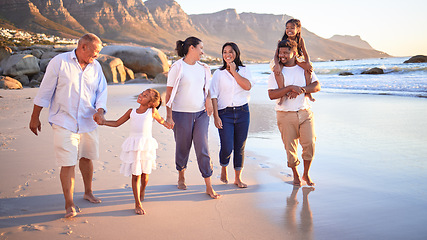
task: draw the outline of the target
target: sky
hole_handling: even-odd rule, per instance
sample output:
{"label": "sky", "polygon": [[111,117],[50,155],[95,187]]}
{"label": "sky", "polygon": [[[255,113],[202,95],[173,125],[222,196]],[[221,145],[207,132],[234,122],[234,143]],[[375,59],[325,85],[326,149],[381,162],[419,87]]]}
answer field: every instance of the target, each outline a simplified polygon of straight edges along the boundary
{"label": "sky", "polygon": [[246,12],[276,14],[285,14],[300,20],[303,27],[321,37],[329,38],[336,34],[341,35],[358,35],[375,49],[385,52],[393,56],[427,55],[427,0],[360,0],[356,1],[336,0],[306,0],[302,1],[274,0],[175,0],[187,14],[194,14],[211,13],[234,7],[238,13]]}

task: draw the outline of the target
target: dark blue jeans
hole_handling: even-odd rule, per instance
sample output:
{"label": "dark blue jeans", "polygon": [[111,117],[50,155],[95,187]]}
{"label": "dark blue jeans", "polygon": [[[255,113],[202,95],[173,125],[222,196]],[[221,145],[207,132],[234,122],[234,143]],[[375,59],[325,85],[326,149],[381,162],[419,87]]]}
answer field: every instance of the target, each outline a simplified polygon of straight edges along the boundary
{"label": "dark blue jeans", "polygon": [[189,157],[190,150],[193,142],[199,169],[204,179],[211,176],[213,172],[212,164],[209,153],[208,142],[208,134],[209,118],[205,110],[196,113],[180,112],[173,111],[172,116],[175,126],[173,127],[176,146],[175,156],[176,168],[179,171],[186,169]]}
{"label": "dark blue jeans", "polygon": [[244,150],[247,137],[248,133],[250,118],[249,107],[247,103],[245,105],[237,107],[228,107],[224,109],[218,111],[220,117],[223,125],[223,129],[218,129],[220,138],[221,147],[219,155],[220,161],[220,166],[228,166],[231,156],[231,155],[234,150],[234,154],[233,161],[235,170],[240,170],[243,168],[244,156]]}

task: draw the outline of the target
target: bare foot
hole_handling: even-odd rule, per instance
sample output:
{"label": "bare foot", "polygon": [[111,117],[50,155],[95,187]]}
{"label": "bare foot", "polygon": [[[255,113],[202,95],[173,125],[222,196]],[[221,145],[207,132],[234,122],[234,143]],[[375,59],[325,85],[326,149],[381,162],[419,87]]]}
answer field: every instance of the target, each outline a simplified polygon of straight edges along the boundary
{"label": "bare foot", "polygon": [[237,180],[233,183],[240,188],[247,188],[248,186],[248,185],[239,180]]}
{"label": "bare foot", "polygon": [[83,198],[86,200],[87,200],[92,203],[101,203],[101,200],[100,199],[95,197],[92,193],[88,194],[85,193]]}
{"label": "bare foot", "polygon": [[317,100],[314,98],[313,97],[310,92],[309,94],[308,92],[308,95],[306,92],[306,95],[309,99],[310,101],[314,102]]}
{"label": "bare foot", "polygon": [[316,189],[313,187],[303,187],[302,190],[303,191],[303,195],[307,196],[310,192],[314,191]]}
{"label": "bare foot", "polygon": [[182,190],[186,190],[187,188],[186,183],[185,185],[185,180],[178,180],[178,183],[177,188]]}
{"label": "bare foot", "polygon": [[145,215],[146,213],[146,211],[140,206],[136,207],[135,208],[135,213],[138,215]]}
{"label": "bare foot", "polygon": [[226,167],[222,167],[220,180],[224,183],[227,184],[228,184],[228,179]]}
{"label": "bare foot", "polygon": [[299,178],[297,178],[293,180],[293,185],[296,186],[301,186],[301,182]]}
{"label": "bare foot", "polygon": [[307,175],[303,175],[302,179],[305,181],[306,181],[307,185],[310,186],[315,186],[315,183],[311,181],[311,178]]}
{"label": "bare foot", "polygon": [[70,207],[66,209],[66,213],[64,217],[65,218],[71,218],[76,216],[77,214],[76,208],[73,206],[71,207]]}
{"label": "bare foot", "polygon": [[211,190],[207,190],[206,193],[207,194],[213,199],[218,199],[222,197],[222,195],[218,194],[212,189]]}

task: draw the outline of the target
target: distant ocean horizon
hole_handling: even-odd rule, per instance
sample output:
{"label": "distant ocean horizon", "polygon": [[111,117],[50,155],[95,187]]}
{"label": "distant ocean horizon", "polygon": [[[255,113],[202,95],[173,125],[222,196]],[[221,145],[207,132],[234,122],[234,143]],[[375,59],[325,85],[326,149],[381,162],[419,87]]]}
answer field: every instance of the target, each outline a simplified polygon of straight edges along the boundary
{"label": "distant ocean horizon", "polygon": [[[419,97],[427,98],[427,63],[402,63],[410,57],[394,57],[392,58],[381,58],[352,60],[317,62],[313,62],[314,71],[317,75],[322,86],[322,92],[333,92],[362,94],[391,95]],[[269,64],[246,64],[251,71],[255,84],[266,85],[268,77],[271,72]],[[375,67],[380,68],[384,70],[384,74],[362,74],[360,73]],[[342,76],[338,75],[342,72],[350,72],[354,75]]]}

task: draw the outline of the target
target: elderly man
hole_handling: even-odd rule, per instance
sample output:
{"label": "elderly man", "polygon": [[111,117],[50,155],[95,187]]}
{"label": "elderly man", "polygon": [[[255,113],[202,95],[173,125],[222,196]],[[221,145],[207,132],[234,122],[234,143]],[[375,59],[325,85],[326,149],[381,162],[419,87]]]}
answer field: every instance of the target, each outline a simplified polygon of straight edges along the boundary
{"label": "elderly man", "polygon": [[83,179],[85,189],[84,198],[93,203],[102,202],[92,194],[93,161],[99,158],[99,142],[96,122],[105,120],[104,115],[106,110],[107,90],[107,84],[100,65],[96,60],[102,47],[102,41],[94,34],[86,34],[80,38],[77,48],[70,52],[59,54],[50,61],[37,95],[34,100],[34,107],[29,126],[32,132],[36,135],[41,131],[41,123],[39,118],[42,108],[50,106],[49,113],[49,122],[53,128],[54,142],[54,148],[57,164],[61,166],[60,177],[65,200],[66,218],[77,216],[76,206],[73,201],[73,197],[75,178],[75,166],[79,160],[79,166]]}
{"label": "elderly man", "polygon": [[278,60],[284,66],[282,71],[285,81],[285,87],[279,89],[273,73],[269,76],[268,85],[268,92],[270,99],[279,99],[284,96],[288,97],[281,103],[277,102],[275,109],[277,116],[277,122],[287,154],[288,167],[292,169],[294,178],[293,183],[297,186],[301,186],[301,179],[296,167],[301,163],[298,159],[297,152],[298,140],[302,147],[302,158],[304,162],[304,170],[302,178],[309,186],[315,186],[309,175],[310,166],[314,156],[316,136],[314,130],[314,118],[308,98],[305,97],[305,93],[313,93],[321,90],[316,74],[312,73],[311,83],[307,87],[305,78],[309,76],[305,74],[304,70],[296,64],[297,45],[295,41],[289,40],[284,40],[279,43],[278,48]]}

